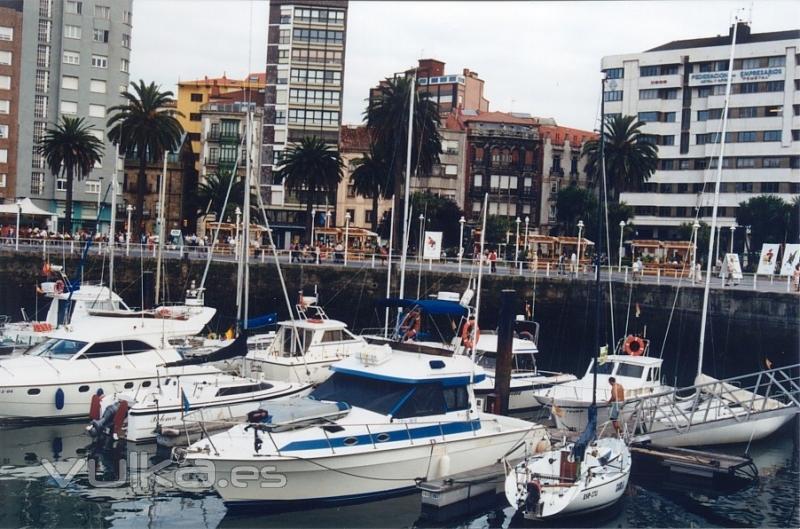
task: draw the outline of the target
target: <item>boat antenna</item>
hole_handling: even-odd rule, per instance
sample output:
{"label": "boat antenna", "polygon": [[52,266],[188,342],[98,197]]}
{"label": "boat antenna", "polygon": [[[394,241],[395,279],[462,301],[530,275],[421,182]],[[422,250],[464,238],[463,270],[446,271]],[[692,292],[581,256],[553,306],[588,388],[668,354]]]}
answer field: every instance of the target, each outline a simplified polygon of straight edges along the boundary
{"label": "boat antenna", "polygon": [[739,18],[737,14],[734,19],[726,84],[724,104],[722,114],[722,125],[719,139],[720,147],[717,163],[717,168],[709,240],[701,317],[697,371],[695,382],[696,385],[702,372],[708,307],[712,269],[713,248],[714,248],[721,183],[723,161],[726,142],[726,135],[734,62],[735,48]]}

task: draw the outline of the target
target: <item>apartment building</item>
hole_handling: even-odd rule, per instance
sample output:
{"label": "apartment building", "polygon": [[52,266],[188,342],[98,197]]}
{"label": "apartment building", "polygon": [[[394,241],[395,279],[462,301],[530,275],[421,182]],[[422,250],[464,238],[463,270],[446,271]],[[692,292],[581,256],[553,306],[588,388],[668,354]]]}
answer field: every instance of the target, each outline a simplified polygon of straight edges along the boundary
{"label": "apartment building", "polygon": [[[697,211],[703,221],[710,222],[717,160],[733,29],[732,25],[727,35],[674,41],[643,52],[603,57],[601,67],[607,78],[604,95],[607,114],[633,115],[645,122],[645,139],[659,145],[659,166],[653,177],[643,188],[622,193],[621,200],[634,207],[638,238],[675,238],[682,223],[692,222]],[[720,200],[719,219],[722,226],[734,226],[737,206],[756,195],[771,194],[790,201],[800,193],[800,65],[800,30],[754,33],[748,23],[738,23]]]}
{"label": "apartment building", "polygon": [[0,203],[5,199],[13,199],[15,195],[17,167],[16,155],[17,151],[20,70],[21,56],[22,24],[22,0],[0,4]]}

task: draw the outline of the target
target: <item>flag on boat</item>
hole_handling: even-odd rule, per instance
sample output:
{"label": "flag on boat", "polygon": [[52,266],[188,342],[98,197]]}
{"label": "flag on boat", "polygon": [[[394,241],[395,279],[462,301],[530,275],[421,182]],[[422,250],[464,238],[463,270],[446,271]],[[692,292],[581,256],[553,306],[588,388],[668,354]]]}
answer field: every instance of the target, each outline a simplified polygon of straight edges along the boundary
{"label": "flag on boat", "polygon": [[605,345],[600,348],[598,361],[598,365],[603,365],[607,362],[608,352],[608,345]]}
{"label": "flag on boat", "polygon": [[190,409],[190,403],[184,391],[181,388],[181,394],[182,408],[184,413],[188,413]]}

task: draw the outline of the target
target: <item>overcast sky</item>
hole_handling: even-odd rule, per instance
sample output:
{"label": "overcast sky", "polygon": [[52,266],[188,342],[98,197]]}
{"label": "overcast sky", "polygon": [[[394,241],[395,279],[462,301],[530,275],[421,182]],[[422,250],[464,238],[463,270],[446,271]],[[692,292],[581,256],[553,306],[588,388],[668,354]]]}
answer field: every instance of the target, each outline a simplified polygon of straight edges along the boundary
{"label": "overcast sky", "polygon": [[[555,118],[560,125],[592,129],[599,113],[599,65],[601,56],[642,51],[673,40],[726,34],[737,9],[745,7],[755,33],[800,28],[800,3],[790,0],[748,2],[707,1],[593,2],[413,2],[351,1],[349,10],[343,107],[343,123],[360,123],[369,88],[388,75],[415,65],[418,57],[435,58],[446,62],[446,73],[459,73],[466,67],[481,74],[491,110],[524,112]],[[131,80],[151,80],[174,90],[178,80],[222,76],[243,78],[247,71],[265,70],[268,0],[134,0],[134,20]]]}

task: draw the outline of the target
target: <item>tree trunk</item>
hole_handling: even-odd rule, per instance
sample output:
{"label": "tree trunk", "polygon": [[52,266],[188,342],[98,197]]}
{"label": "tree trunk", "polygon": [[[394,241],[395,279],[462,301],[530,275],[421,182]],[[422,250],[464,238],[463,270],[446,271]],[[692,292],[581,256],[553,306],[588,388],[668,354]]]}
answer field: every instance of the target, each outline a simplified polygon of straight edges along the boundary
{"label": "tree trunk", "polygon": [[144,198],[146,190],[146,174],[147,156],[146,151],[141,145],[139,148],[139,167],[137,181],[137,190],[135,210],[135,229],[132,231],[138,240],[144,232],[143,218]]}
{"label": "tree trunk", "polygon": [[372,197],[372,209],[373,213],[371,226],[373,232],[377,233],[378,229],[378,204],[379,192],[376,191]]}
{"label": "tree trunk", "polygon": [[312,211],[315,200],[315,193],[308,191],[308,198],[306,202],[306,229],[305,238],[306,242],[311,243],[311,234],[313,219]]}
{"label": "tree trunk", "polygon": [[74,176],[73,171],[73,167],[67,165],[66,170],[67,175],[66,190],[66,195],[65,216],[64,227],[67,234],[72,234],[72,219],[73,197],[73,182]]}

